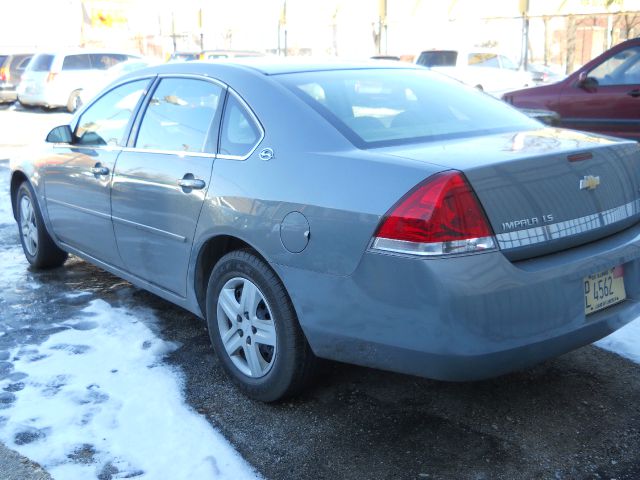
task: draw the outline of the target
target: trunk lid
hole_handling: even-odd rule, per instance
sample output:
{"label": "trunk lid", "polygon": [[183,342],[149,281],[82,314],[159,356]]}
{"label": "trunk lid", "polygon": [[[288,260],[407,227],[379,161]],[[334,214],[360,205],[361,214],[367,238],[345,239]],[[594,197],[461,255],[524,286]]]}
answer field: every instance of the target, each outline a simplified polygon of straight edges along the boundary
{"label": "trunk lid", "polygon": [[404,158],[431,163],[462,171],[475,191],[493,228],[500,248],[509,259],[517,260],[551,253],[595,240],[629,227],[640,219],[640,146],[634,142],[596,136],[573,131],[554,129],[542,129],[534,131],[519,132],[381,149],[384,153]]}

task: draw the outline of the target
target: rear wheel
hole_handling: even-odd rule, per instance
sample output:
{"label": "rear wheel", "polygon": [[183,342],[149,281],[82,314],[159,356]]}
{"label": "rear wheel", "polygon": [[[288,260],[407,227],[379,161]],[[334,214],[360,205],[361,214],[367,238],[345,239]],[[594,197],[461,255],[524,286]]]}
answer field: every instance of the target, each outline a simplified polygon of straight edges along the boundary
{"label": "rear wheel", "polygon": [[232,252],[224,256],[216,265],[209,280],[207,292],[207,318],[209,334],[215,351],[227,373],[245,394],[258,401],[271,402],[299,393],[310,377],[316,361],[300,327],[292,304],[282,283],[266,263],[249,251],[242,250]]}
{"label": "rear wheel", "polygon": [[35,195],[30,185],[25,181],[20,186],[16,195],[16,204],[20,238],[25,256],[31,265],[40,269],[44,269],[57,267],[61,265],[66,261],[68,254],[56,246],[46,230],[42,216],[37,203],[35,200]]}
{"label": "rear wheel", "polygon": [[81,97],[81,90],[74,90],[70,95],[67,104],[67,110],[72,113],[79,109],[83,104]]}

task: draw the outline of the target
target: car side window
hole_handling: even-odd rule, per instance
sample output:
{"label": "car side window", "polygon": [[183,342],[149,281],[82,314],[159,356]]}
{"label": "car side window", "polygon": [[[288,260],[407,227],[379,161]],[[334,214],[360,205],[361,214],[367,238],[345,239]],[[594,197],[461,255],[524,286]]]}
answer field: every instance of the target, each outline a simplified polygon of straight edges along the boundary
{"label": "car side window", "polygon": [[123,54],[98,53],[100,54],[90,54],[92,68],[102,70],[106,70],[115,65],[126,60],[127,56]]}
{"label": "car side window", "polygon": [[596,80],[600,86],[627,85],[640,84],[640,47],[635,46],[624,50],[614,55],[603,62],[590,72],[588,76]]}
{"label": "car side window", "polygon": [[64,59],[62,67],[62,71],[73,70],[81,70],[90,69],[91,65],[89,55],[85,54],[79,54],[77,55],[67,55]]}
{"label": "car side window", "polygon": [[480,67],[489,67],[500,68],[497,54],[489,53],[470,53],[468,56],[468,62],[469,66]]}
{"label": "car side window", "polygon": [[228,95],[223,117],[220,144],[220,154],[238,157],[246,157],[260,140],[261,134],[260,128],[252,116],[234,95]]}
{"label": "car side window", "polygon": [[223,88],[213,83],[203,80],[179,78],[164,78],[159,84],[150,100],[141,123],[135,146],[144,149],[201,153],[214,153],[217,140],[216,132],[212,131],[212,124],[220,104]]}
{"label": "car side window", "polygon": [[105,94],[87,108],[80,118],[74,133],[75,144],[90,146],[124,146],[127,127],[135,110],[150,80],[138,80],[117,87]]}

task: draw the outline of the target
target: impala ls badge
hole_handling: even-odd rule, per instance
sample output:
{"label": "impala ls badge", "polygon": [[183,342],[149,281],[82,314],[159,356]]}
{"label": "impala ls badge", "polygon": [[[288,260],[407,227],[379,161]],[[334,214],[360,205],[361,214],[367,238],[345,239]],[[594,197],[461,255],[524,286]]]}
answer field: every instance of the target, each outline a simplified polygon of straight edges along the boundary
{"label": "impala ls badge", "polygon": [[580,189],[583,190],[592,190],[596,188],[597,188],[600,183],[600,179],[599,176],[595,176],[587,175],[589,176],[584,176],[584,178],[580,180]]}

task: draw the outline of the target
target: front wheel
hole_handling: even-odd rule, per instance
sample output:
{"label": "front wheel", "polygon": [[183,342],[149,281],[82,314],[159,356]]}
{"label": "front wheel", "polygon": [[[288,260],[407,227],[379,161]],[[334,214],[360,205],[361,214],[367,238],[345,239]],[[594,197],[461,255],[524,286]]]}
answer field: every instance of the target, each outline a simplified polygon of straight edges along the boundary
{"label": "front wheel", "polygon": [[272,402],[298,393],[310,378],[315,362],[315,358],[300,327],[292,304],[282,283],[268,265],[251,252],[242,250],[228,253],[216,264],[209,281],[207,291],[207,318],[209,334],[215,351],[227,373],[243,392],[253,399],[265,402]]}
{"label": "front wheel", "polygon": [[16,195],[16,203],[19,231],[21,242],[25,256],[31,265],[39,269],[44,269],[57,267],[61,265],[66,261],[68,254],[56,246],[47,231],[38,205],[35,199],[35,194],[29,184],[25,181],[20,186]]}

